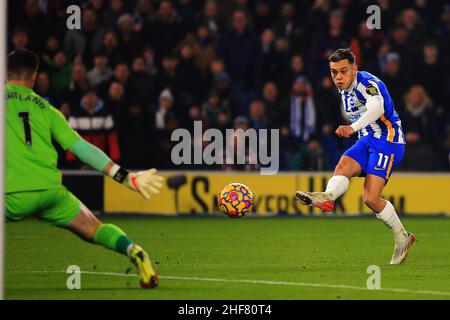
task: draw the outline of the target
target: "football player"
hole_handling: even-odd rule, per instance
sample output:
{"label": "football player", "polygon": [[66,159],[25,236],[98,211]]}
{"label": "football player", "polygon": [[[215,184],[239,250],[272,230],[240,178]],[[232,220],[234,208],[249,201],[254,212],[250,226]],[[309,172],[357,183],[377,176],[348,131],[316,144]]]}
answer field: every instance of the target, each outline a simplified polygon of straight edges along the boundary
{"label": "football player", "polygon": [[340,125],[335,132],[340,138],[348,138],[355,133],[359,136],[357,142],[344,153],[336,167],[333,176],[328,182],[325,192],[310,192],[296,191],[296,198],[303,204],[320,208],[324,212],[333,211],[335,200],[347,191],[352,177],[365,176],[363,195],[363,201],[369,208],[375,212],[376,216],[392,230],[395,240],[395,247],[390,264],[397,265],[404,261],[415,239],[414,234],[406,231],[399,218],[392,204],[387,200],[381,198],[381,194],[393,171],[400,163],[404,155],[405,141],[400,120],[385,84],[375,76],[365,71],[358,71],[355,56],[349,48],[335,50],[329,57],[329,65],[332,79],[340,93],[344,110],[352,125]]}
{"label": "football player", "polygon": [[25,49],[17,49],[8,55],[7,63],[6,106],[6,216],[9,221],[18,221],[33,215],[52,224],[69,230],[84,240],[104,246],[128,257],[138,270],[141,286],[145,288],[155,288],[158,283],[158,277],[145,250],[136,244],[118,227],[112,224],[103,224],[87,207],[62,185],[62,175],[57,166],[57,152],[52,143],[53,138],[65,150],[69,150],[85,163],[129,188],[139,193],[146,199],[150,199],[150,193],[159,193],[163,185],[163,178],[157,174],[155,169],[138,172],[130,172],[116,164],[102,151],[80,137],[69,125],[62,113],[33,91],[39,63],[38,58],[33,52]]}

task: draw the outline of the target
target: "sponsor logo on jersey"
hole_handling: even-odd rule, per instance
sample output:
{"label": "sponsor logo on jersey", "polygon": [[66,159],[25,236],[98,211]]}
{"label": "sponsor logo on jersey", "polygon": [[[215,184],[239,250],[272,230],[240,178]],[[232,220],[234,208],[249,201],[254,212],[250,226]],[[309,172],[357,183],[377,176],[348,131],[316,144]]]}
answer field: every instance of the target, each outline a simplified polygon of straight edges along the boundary
{"label": "sponsor logo on jersey", "polygon": [[371,85],[366,88],[366,93],[372,96],[377,95],[379,94],[378,90],[375,86]]}

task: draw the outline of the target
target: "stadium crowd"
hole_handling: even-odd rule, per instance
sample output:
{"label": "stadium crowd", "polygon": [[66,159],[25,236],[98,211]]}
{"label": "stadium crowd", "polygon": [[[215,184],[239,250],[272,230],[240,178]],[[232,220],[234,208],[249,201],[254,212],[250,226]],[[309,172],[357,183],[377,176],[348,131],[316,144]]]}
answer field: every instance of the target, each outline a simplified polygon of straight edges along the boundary
{"label": "stadium crowd", "polygon": [[[129,168],[145,168],[178,169],[169,158],[174,143],[170,139],[172,130],[182,127],[193,131],[193,120],[203,120],[203,129],[209,128],[279,128],[281,165],[283,170],[332,170],[343,152],[354,140],[341,140],[333,133],[337,126],[346,122],[340,107],[340,96],[329,75],[327,56],[335,49],[350,46],[356,55],[359,68],[380,77],[386,84],[401,118],[407,142],[405,157],[399,170],[432,171],[450,171],[450,2],[435,0],[376,1],[364,0],[316,0],[294,1],[260,0],[88,0],[82,1],[25,0],[9,2],[9,37],[9,51],[25,47],[39,54],[42,60],[35,91],[47,99],[67,117],[70,124],[86,139],[101,148],[114,160]],[[81,30],[68,30],[66,7],[75,3],[81,7]],[[373,3],[381,8],[381,29],[368,29],[366,8]],[[73,155],[60,151],[60,166],[64,168],[79,168],[80,164]],[[242,166],[243,171],[254,167]]]}

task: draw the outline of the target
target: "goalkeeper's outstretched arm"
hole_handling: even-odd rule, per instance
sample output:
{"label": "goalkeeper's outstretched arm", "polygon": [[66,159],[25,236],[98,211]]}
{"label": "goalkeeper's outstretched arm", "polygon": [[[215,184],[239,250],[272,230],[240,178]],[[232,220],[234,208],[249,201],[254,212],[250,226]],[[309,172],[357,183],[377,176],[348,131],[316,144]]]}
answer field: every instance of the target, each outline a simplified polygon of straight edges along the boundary
{"label": "goalkeeper's outstretched arm", "polygon": [[131,172],[126,169],[121,167],[115,163],[100,149],[84,140],[79,140],[68,149],[82,161],[90,166],[95,170],[104,174],[133,190],[139,192],[146,200],[150,199],[150,193],[158,194],[163,186],[164,178],[156,174],[157,170],[155,169],[151,169],[143,171]]}

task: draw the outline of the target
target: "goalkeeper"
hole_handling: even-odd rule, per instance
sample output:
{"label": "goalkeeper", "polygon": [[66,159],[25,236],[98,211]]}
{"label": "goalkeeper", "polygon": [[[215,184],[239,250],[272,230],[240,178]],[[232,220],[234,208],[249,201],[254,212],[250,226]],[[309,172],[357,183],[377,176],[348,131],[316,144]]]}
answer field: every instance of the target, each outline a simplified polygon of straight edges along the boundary
{"label": "goalkeeper", "polygon": [[9,221],[18,221],[33,215],[54,225],[68,229],[84,240],[101,245],[129,257],[138,270],[141,286],[145,288],[155,288],[158,283],[158,278],[147,253],[137,245],[117,226],[100,222],[89,209],[62,185],[62,174],[57,168],[57,152],[52,144],[52,139],[56,140],[65,150],[69,150],[85,163],[129,188],[141,194],[145,199],[149,199],[151,193],[159,193],[163,185],[163,178],[157,174],[155,169],[138,172],[130,172],[116,164],[98,148],[85,141],[71,128],[62,114],[32,90],[36,79],[39,62],[37,56],[31,51],[24,49],[18,49],[9,54],[7,62],[6,107],[7,128],[6,133],[6,216]]}

